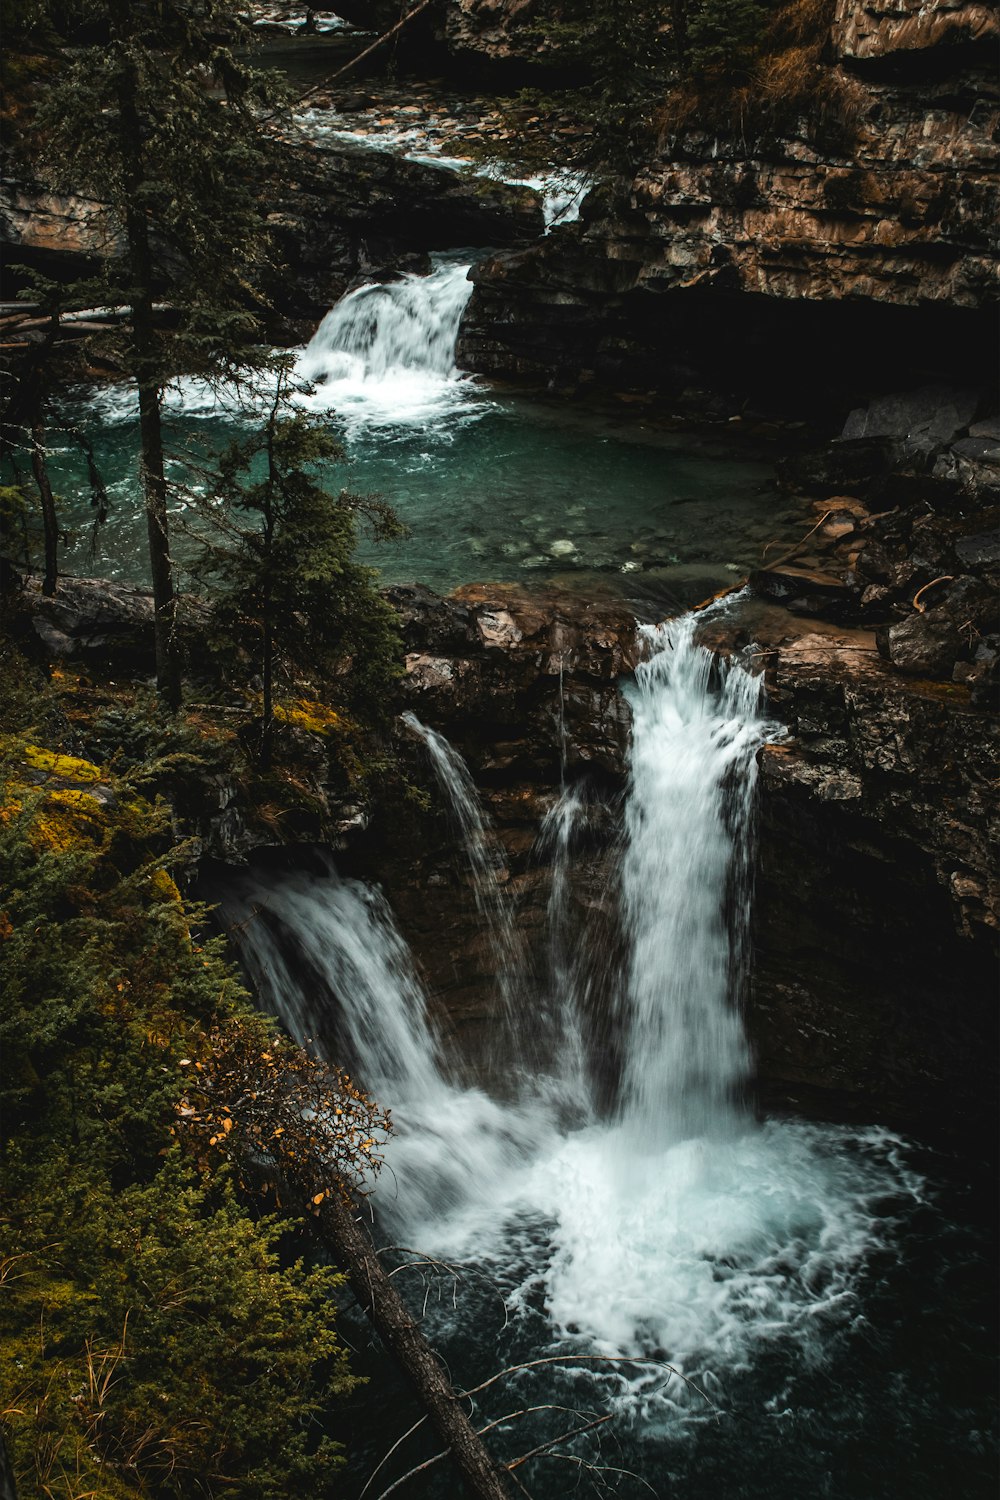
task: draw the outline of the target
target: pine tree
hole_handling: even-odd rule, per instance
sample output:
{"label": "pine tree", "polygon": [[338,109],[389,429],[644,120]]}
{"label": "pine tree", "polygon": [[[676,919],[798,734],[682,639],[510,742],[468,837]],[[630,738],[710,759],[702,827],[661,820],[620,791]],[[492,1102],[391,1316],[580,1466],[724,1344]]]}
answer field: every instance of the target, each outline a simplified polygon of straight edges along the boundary
{"label": "pine tree", "polygon": [[343,489],[333,494],[323,484],[323,473],[344,454],[326,426],[298,411],[288,414],[282,377],[264,429],[247,440],[233,444],[220,461],[215,497],[222,505],[217,521],[227,545],[209,547],[217,599],[214,611],[220,650],[228,644],[243,654],[251,652],[261,679],[261,730],[258,761],[265,768],[272,758],[276,681],[283,668],[286,674],[341,676],[345,698],[369,719],[379,719],[387,690],[399,671],[400,644],[394,611],[377,593],[375,572],[354,560],[359,523],[366,523],[376,540],[390,540],[405,532],[394,512],[376,496],[361,496]]}
{"label": "pine tree", "polygon": [[[260,122],[265,112],[273,115],[280,93],[271,79],[236,60],[232,45],[247,40],[246,22],[234,0],[112,0],[111,5],[81,5],[97,28],[93,43],[73,51],[39,113],[38,124],[55,180],[106,204],[108,235],[104,296],[130,309],[129,336],[122,363],[137,390],[141,433],[141,466],[155,612],[157,683],[165,704],[177,707],[181,689],[162,426],[162,397],[165,384],[182,372],[217,378],[244,373],[262,358],[254,347],[260,303],[255,290],[266,255],[266,225],[260,194],[274,163],[274,147]],[[170,331],[158,327],[156,303],[161,299],[170,306]]]}

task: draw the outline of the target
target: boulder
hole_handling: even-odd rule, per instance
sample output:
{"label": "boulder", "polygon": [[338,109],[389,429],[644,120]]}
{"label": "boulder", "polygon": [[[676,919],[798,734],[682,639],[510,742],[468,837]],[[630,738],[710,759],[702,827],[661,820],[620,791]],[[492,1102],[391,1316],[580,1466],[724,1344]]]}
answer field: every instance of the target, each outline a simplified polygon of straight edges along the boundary
{"label": "boulder", "polygon": [[959,659],[971,660],[977,640],[997,621],[997,593],[985,583],[970,576],[941,580],[925,606],[920,597],[932,586],[927,585],[914,596],[918,603],[905,618],[879,631],[877,637],[880,653],[900,671],[909,675],[934,678],[952,678]]}
{"label": "boulder", "polygon": [[[54,595],[45,596],[37,579],[26,579],[20,603],[20,616],[43,650],[52,659],[75,662],[87,670],[123,670],[151,675],[155,671],[152,596],[148,589],[114,580],[61,576]],[[208,606],[190,595],[178,600],[178,619],[183,648],[196,656],[208,625]]]}
{"label": "boulder", "polygon": [[850,413],[841,434],[842,441],[870,438],[888,438],[919,445],[928,439],[931,446],[950,443],[968,429],[976,413],[980,398],[978,389],[964,390],[938,384],[923,386],[911,391],[884,395]]}

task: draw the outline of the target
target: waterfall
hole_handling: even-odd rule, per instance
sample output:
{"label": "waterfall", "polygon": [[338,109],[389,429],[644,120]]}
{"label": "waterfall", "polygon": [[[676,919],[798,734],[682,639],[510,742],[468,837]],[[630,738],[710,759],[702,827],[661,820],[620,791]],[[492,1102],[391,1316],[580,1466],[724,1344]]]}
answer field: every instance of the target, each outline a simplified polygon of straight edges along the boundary
{"label": "waterfall", "polygon": [[409,711],[402,718],[410,729],[425,745],[444,800],[445,807],[458,836],[469,867],[476,906],[486,925],[492,950],[497,984],[497,997],[501,1004],[501,1020],[508,1025],[515,1020],[518,988],[523,962],[510,903],[506,891],[508,876],[502,849],[493,831],[465,762],[444,737],[422,723]]}
{"label": "waterfall", "polygon": [[628,844],[623,873],[623,897],[631,941],[627,1000],[630,1037],[622,1104],[623,1113],[647,1139],[674,1140],[728,1130],[743,1122],[733,1096],[749,1071],[749,1058],[741,1020],[731,992],[733,946],[740,948],[750,914],[744,890],[727,902],[749,818],[756,750],[765,738],[760,681],[735,663],[716,664],[713,654],[694,643],[695,616],[645,631],[646,658],[638,667],[633,701],[634,727],[630,793],[626,813]]}
{"label": "waterfall", "polygon": [[296,872],[266,875],[251,869],[230,876],[216,893],[219,914],[263,1004],[279,1016],[294,1037],[348,1066],[365,1090],[391,1110],[396,1128],[391,1150],[391,1187],[380,1191],[379,1203],[387,1219],[407,1228],[459,1207],[465,1215],[486,1205],[498,1184],[517,1174],[537,1144],[537,1121],[453,1080],[410,955],[382,895],[358,881],[341,879],[329,860],[319,873]]}
{"label": "waterfall", "polygon": [[[394,1237],[444,1259],[489,1262],[513,1309],[545,1309],[541,1349],[596,1351],[638,1361],[635,1372],[615,1366],[615,1397],[648,1420],[684,1420],[693,1399],[687,1387],[651,1388],[644,1359],[665,1359],[702,1381],[737,1377],[764,1355],[821,1364],[831,1332],[857,1317],[859,1276],[868,1256],[891,1243],[879,1206],[890,1194],[913,1201],[922,1186],[901,1164],[898,1139],[886,1131],[750,1119],[737,1097],[749,1060],[732,985],[745,949],[747,842],[755,751],[767,734],[759,681],[736,663],[719,663],[695,643],[693,620],[645,632],[645,655],[633,687],[634,733],[620,896],[630,952],[616,1008],[623,1062],[618,1103],[602,1113],[588,1076],[586,1057],[602,1040],[587,1035],[585,951],[570,923],[574,836],[586,814],[578,790],[564,788],[539,837],[551,856],[549,995],[538,998],[519,985],[511,997],[524,1007],[507,1036],[507,1069],[532,1060],[536,1071],[513,1100],[464,1085],[448,1066],[412,965],[382,897],[337,876],[238,876],[226,911],[256,984],[293,1029],[307,1029],[349,1055],[359,1078],[392,1112],[397,1128],[375,1202]],[[461,762],[436,732],[410,721],[434,758],[481,891],[483,921],[495,922],[496,883],[488,831]],[[546,1026],[560,1040],[554,1072],[533,1041]]]}
{"label": "waterfall", "polygon": [[573,858],[575,838],[587,819],[587,802],[580,787],[564,785],[557,800],[544,817],[536,842],[537,856],[548,860],[552,872],[547,911],[548,942],[547,1009],[543,1017],[551,1034],[554,1054],[549,1067],[567,1106],[580,1118],[594,1112],[589,1087],[583,1008],[589,980],[585,965],[587,951],[575,946],[578,939],[571,918]]}
{"label": "waterfall", "polygon": [[446,261],[425,277],[410,273],[394,281],[365,285],[347,294],[326,316],[296,363],[296,375],[314,389],[309,402],[320,410],[333,406],[344,417],[392,424],[425,422],[468,402],[470,381],[455,369],[455,347],[460,320],[473,288],[468,276],[470,265]]}
{"label": "waterfall", "polygon": [[294,872],[267,883],[248,873],[225,885],[219,911],[262,1002],[279,1014],[293,1035],[361,1071],[365,1086],[381,1098],[410,1101],[426,1090],[428,1078],[441,1078],[443,1070],[438,1041],[428,1021],[424,996],[407,948],[381,895],[359,882],[341,879],[328,860],[321,875]]}

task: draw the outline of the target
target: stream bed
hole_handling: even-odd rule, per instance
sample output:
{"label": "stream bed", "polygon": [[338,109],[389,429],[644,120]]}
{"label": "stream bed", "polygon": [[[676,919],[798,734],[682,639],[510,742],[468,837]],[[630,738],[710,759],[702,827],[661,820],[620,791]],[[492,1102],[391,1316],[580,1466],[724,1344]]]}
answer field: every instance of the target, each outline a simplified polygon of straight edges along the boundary
{"label": "stream bed", "polygon": [[[344,444],[346,461],[329,469],[330,489],[382,494],[410,530],[406,541],[377,547],[363,541],[361,554],[389,583],[417,580],[443,593],[469,581],[556,582],[588,593],[610,590],[630,600],[642,616],[689,606],[756,567],[768,546],[805,531],[804,503],[779,496],[768,446],[725,428],[674,431],[626,406],[568,405],[503,391],[455,369],[454,345],[461,313],[471,291],[467,258],[441,255],[434,273],[361,288],[342,300],[295,358],[301,405],[328,423]],[[138,416],[130,389],[107,385],[62,403],[57,421],[86,431],[108,488],[110,513],[103,527],[92,527],[82,454],[53,427],[52,475],[72,537],[63,557],[66,571],[145,580],[145,525],[137,474]],[[172,552],[182,566],[197,555],[197,538],[212,529],[206,481],[190,464],[211,466],[213,454],[259,419],[267,393],[249,406],[234,394],[182,380],[167,396],[166,440],[172,478],[184,487],[172,501]]]}

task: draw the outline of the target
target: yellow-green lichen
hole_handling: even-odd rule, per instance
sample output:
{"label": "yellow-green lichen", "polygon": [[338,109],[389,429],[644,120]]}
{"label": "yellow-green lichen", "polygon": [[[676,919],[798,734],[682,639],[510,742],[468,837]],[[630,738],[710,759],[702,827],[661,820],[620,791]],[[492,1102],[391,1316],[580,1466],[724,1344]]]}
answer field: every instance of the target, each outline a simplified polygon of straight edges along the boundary
{"label": "yellow-green lichen", "polygon": [[346,728],[344,718],[334,710],[319,701],[302,698],[276,705],[274,709],[274,718],[280,722],[291,724],[308,732],[325,736],[342,732]]}

